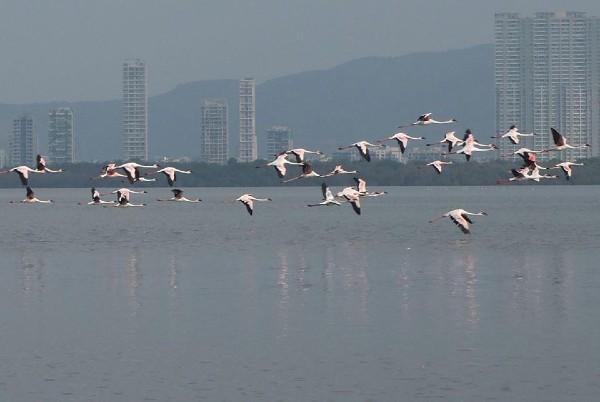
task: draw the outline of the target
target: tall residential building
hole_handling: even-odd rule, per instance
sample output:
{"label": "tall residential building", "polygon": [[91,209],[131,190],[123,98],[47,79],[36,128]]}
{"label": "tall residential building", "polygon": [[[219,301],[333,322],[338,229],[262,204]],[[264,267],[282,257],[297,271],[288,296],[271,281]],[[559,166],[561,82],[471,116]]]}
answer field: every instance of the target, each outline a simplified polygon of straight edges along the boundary
{"label": "tall residential building", "polygon": [[255,80],[251,78],[240,79],[239,94],[239,129],[240,133],[239,158],[239,162],[250,162],[257,159],[257,140],[256,133],[255,86]]}
{"label": "tall residential building", "polygon": [[[502,134],[508,130],[510,126],[517,125],[521,132],[531,132],[533,128],[531,117],[529,89],[531,82],[530,53],[530,44],[527,40],[530,36],[530,26],[529,19],[520,17],[518,13],[497,13],[495,17],[495,75],[496,97],[496,128],[497,134]],[[501,154],[511,155],[518,147],[505,140],[500,140],[498,144]],[[523,137],[524,146],[534,147],[528,137]]]}
{"label": "tall residential building", "polygon": [[597,134],[592,139],[591,145],[592,147],[592,155],[600,155],[600,17],[590,17],[589,22],[590,42],[591,48],[590,55],[592,59],[591,77],[590,81],[591,85],[591,116],[592,132]]}
{"label": "tall residential building", "polygon": [[271,158],[275,155],[279,153],[293,148],[292,131],[289,127],[283,126],[274,126],[267,130],[266,151],[266,155],[267,159]]}
{"label": "tall residential building", "polygon": [[0,168],[4,168],[8,166],[9,162],[8,158],[8,154],[5,149],[0,149]]}
{"label": "tall residential building", "polygon": [[223,100],[205,100],[201,107],[201,160],[207,163],[226,164],[228,159],[228,132],[227,103]]}
{"label": "tall residential building", "polygon": [[34,165],[36,153],[36,142],[34,138],[33,127],[33,121],[31,117],[27,115],[22,116],[13,120],[13,127],[9,143],[9,157],[11,165]]}
{"label": "tall residential building", "polygon": [[[533,132],[542,134],[534,139],[534,147],[546,149],[553,143],[549,134],[550,127],[554,127],[560,132],[566,135],[572,144],[583,144],[592,142],[591,121],[590,116],[591,97],[590,74],[591,70],[590,45],[588,38],[588,22],[585,13],[575,12],[566,13],[537,13],[533,19],[533,38],[532,42],[533,54]],[[591,156],[590,149],[570,150],[568,157],[577,159]]]}
{"label": "tall residential building", "polygon": [[[553,127],[566,136],[571,144],[592,144],[591,148],[565,151],[560,156],[552,153],[551,157],[577,159],[600,155],[600,115],[598,111],[600,66],[600,42],[598,19],[581,12],[541,12],[525,19],[514,13],[499,13],[495,15],[495,43],[496,127],[497,133],[503,133],[514,123],[523,132],[535,132],[537,136],[525,140],[516,147],[503,140],[499,142],[500,154],[509,154],[517,148],[523,146],[538,149],[545,149],[553,145],[549,127]],[[543,154],[540,159],[547,159],[549,154]]]}
{"label": "tall residential building", "polygon": [[59,108],[50,110],[49,115],[48,138],[48,151],[49,159],[54,163],[72,163],[74,160],[74,136],[73,113],[70,108]]}
{"label": "tall residential building", "polygon": [[147,88],[147,72],[145,62],[138,59],[134,60],[128,60],[123,63],[122,80],[122,155],[125,160],[137,159],[138,160],[148,160],[148,111]]}

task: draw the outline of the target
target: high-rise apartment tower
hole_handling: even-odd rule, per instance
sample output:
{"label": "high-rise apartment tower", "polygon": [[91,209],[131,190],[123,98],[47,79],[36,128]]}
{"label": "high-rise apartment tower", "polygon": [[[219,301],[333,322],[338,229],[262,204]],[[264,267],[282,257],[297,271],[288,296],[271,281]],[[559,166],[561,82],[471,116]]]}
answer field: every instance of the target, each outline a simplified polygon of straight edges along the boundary
{"label": "high-rise apartment tower", "polygon": [[228,132],[227,103],[223,100],[205,100],[201,107],[201,160],[207,163],[226,164],[228,159]]}
{"label": "high-rise apartment tower", "polygon": [[125,160],[137,159],[138,160],[148,160],[148,112],[147,89],[147,72],[145,62],[136,59],[124,61],[122,68],[122,155]]}
{"label": "high-rise apartment tower", "polygon": [[36,150],[36,143],[33,131],[33,121],[31,117],[27,115],[22,116],[13,120],[13,127],[9,142],[9,158],[11,165],[26,165],[33,166],[35,162]]}
{"label": "high-rise apartment tower", "polygon": [[239,162],[250,162],[257,159],[256,115],[255,107],[256,103],[255,96],[255,80],[251,78],[240,79],[239,92],[239,130],[240,134],[239,157]]}
{"label": "high-rise apartment tower", "polygon": [[49,114],[48,137],[48,155],[51,162],[56,163],[72,163],[74,160],[74,136],[73,113],[70,108],[59,108],[50,110]]}
{"label": "high-rise apartment tower", "polygon": [[275,155],[279,153],[293,148],[292,134],[292,130],[288,127],[284,126],[274,126],[267,130],[266,149],[266,155],[267,159],[272,159]]}
{"label": "high-rise apartment tower", "polygon": [[600,115],[598,111],[600,66],[600,32],[598,18],[588,17],[584,12],[540,12],[531,17],[522,18],[517,13],[496,13],[495,18],[495,75],[496,97],[496,129],[498,134],[505,132],[513,124],[518,126],[521,132],[533,132],[537,135],[514,146],[505,140],[499,141],[500,155],[506,155],[523,146],[536,149],[547,149],[553,145],[550,126],[567,136],[570,144],[577,145],[589,143],[593,147],[550,154],[542,154],[541,159],[553,157],[577,159],[600,155]]}

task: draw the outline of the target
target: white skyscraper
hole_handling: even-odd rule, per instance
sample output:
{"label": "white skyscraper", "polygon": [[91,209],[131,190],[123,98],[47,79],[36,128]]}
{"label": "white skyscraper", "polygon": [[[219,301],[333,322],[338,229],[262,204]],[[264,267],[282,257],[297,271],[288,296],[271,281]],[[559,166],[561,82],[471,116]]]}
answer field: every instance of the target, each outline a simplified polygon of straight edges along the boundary
{"label": "white skyscraper", "polygon": [[590,52],[591,62],[591,76],[590,80],[591,86],[591,123],[592,141],[590,144],[592,147],[591,151],[594,156],[600,156],[600,17],[592,17],[587,21],[589,22],[590,44],[591,48]]}
{"label": "white skyscraper", "polygon": [[255,80],[251,78],[240,79],[239,96],[239,128],[240,132],[239,159],[240,162],[250,162],[257,159],[257,148],[256,125],[255,116],[256,118],[255,101]]}
{"label": "white skyscraper", "polygon": [[34,165],[36,153],[36,143],[33,131],[33,121],[31,117],[27,115],[22,116],[13,120],[13,126],[12,133],[9,140],[9,157],[11,165]]}
{"label": "white skyscraper", "polygon": [[207,163],[226,164],[228,159],[228,131],[227,108],[227,103],[223,100],[205,100],[201,107],[201,160]]}
{"label": "white skyscraper", "polygon": [[138,160],[148,160],[148,117],[147,84],[146,63],[138,59],[133,60],[128,60],[123,63],[122,90],[122,128],[123,132],[122,155],[125,160],[137,159]]}
{"label": "white skyscraper", "polygon": [[[497,13],[495,17],[495,76],[496,98],[496,124],[497,134],[502,134],[508,130],[510,126],[517,125],[521,132],[531,132],[533,128],[531,116],[530,99],[528,88],[531,84],[530,54],[531,50],[528,39],[530,35],[529,19],[523,19],[516,13]],[[516,146],[505,140],[499,141],[500,154],[510,154],[523,145],[533,147],[532,142],[526,137],[522,137],[523,144]]]}
{"label": "white skyscraper", "polygon": [[8,158],[8,154],[5,149],[0,149],[0,168],[4,168],[8,166],[9,162]]}
{"label": "white skyscraper", "polygon": [[50,110],[49,114],[48,137],[48,151],[50,161],[54,163],[72,163],[74,159],[74,136],[73,113],[70,108],[59,108]]}
{"label": "white skyscraper", "polygon": [[279,153],[293,148],[292,131],[289,127],[283,126],[274,126],[267,130],[266,149],[266,159],[272,159],[275,155]]}
{"label": "white skyscraper", "polygon": [[516,13],[499,13],[495,15],[495,41],[496,127],[498,133],[503,133],[514,123],[523,132],[533,132],[538,135],[530,139],[525,139],[517,147],[504,140],[499,142],[500,154],[507,154],[522,146],[538,149],[546,149],[553,144],[550,132],[550,126],[566,135],[570,143],[578,145],[587,143],[592,144],[592,148],[571,150],[558,154],[542,154],[541,159],[552,157],[576,159],[600,155],[600,126],[600,115],[598,111],[600,66],[600,43],[598,19],[581,12],[540,12],[529,18],[522,18]]}
{"label": "white skyscraper", "polygon": [[[534,138],[534,147],[545,149],[554,144],[549,133],[552,126],[565,135],[572,144],[583,144],[592,142],[591,121],[591,76],[590,43],[588,39],[588,22],[585,13],[576,12],[550,13],[535,13],[533,20],[532,41],[533,60],[532,64],[533,76],[533,131],[540,134]],[[568,151],[565,156],[576,159],[589,157],[592,153],[588,148]]]}

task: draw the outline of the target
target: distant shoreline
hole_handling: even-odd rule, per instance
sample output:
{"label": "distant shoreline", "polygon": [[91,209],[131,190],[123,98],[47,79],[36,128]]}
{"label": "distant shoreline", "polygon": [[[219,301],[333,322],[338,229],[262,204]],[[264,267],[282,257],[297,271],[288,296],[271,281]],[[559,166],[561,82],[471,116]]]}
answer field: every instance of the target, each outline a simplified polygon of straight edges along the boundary
{"label": "distant shoreline", "polygon": [[[522,161],[507,161],[499,160],[462,162],[458,156],[451,159],[457,162],[445,168],[442,174],[438,175],[431,167],[425,165],[426,161],[412,161],[405,164],[387,160],[367,162],[363,161],[355,162],[344,161],[318,162],[311,163],[316,172],[323,174],[331,171],[336,164],[342,164],[346,169],[359,171],[358,176],[365,178],[370,186],[496,186],[497,182],[508,179],[511,175],[510,169],[520,166]],[[179,175],[174,187],[277,187],[318,186],[324,181],[333,186],[354,186],[353,175],[341,175],[324,178],[301,179],[290,183],[282,184],[272,168],[256,168],[256,166],[263,165],[267,162],[260,160],[253,163],[244,164],[233,162],[226,165],[211,165],[203,163],[166,163],[162,164],[185,169],[191,169],[193,173],[189,175]],[[32,188],[140,187],[147,188],[169,186],[163,174],[154,175],[152,169],[142,169],[148,177],[156,177],[156,182],[130,184],[125,180],[113,178],[107,179],[89,179],[99,175],[105,163],[78,163],[67,165],[50,165],[48,167],[65,169],[64,173],[31,174],[29,180]],[[508,185],[600,185],[600,177],[596,174],[600,169],[600,158],[591,158],[584,161],[585,166],[575,168],[571,181],[565,180],[563,173],[558,169],[549,171],[560,178],[537,183],[512,183]],[[16,174],[8,173],[0,176],[0,188],[22,188],[21,184]],[[286,178],[298,176],[301,170],[296,166],[289,166]],[[542,162],[543,166],[550,167],[559,161]]]}

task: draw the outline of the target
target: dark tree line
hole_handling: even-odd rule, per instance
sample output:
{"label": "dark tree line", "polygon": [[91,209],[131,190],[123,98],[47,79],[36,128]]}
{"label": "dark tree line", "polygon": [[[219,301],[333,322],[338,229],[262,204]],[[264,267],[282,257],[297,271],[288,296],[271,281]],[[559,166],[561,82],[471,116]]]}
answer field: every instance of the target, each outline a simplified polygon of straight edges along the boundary
{"label": "dark tree line", "polygon": [[[444,172],[440,176],[430,167],[421,162],[410,162],[403,164],[392,161],[352,162],[342,162],[346,170],[359,170],[358,176],[364,177],[370,185],[387,186],[415,186],[496,185],[498,181],[502,181],[511,177],[510,169],[519,165],[519,161],[513,162],[495,160],[483,162],[458,162],[444,167]],[[243,187],[266,186],[310,186],[319,184],[323,179],[317,178],[303,179],[282,185],[273,168],[255,168],[267,162],[239,163],[232,160],[225,166],[193,162],[186,164],[173,163],[169,165],[194,171],[192,175],[179,175],[176,186],[185,187]],[[52,167],[62,167],[66,172],[55,174],[30,174],[31,187],[115,187],[130,184],[120,179],[91,179],[100,174],[103,163],[79,163]],[[585,166],[575,167],[572,180],[567,182],[559,169],[548,171],[561,177],[556,180],[543,180],[543,184],[554,184],[585,185],[600,184],[600,178],[597,173],[600,169],[600,157],[584,160]],[[0,174],[0,187],[19,187],[20,183],[16,174]],[[352,185],[352,175],[343,175],[324,179],[333,186]],[[313,169],[322,174],[331,171],[338,162],[313,162]],[[168,186],[165,179],[161,173],[155,183],[140,183],[135,186]],[[289,166],[286,178],[291,178],[300,174],[300,166]],[[551,166],[558,161],[543,162],[543,166]],[[150,169],[143,169],[152,177]]]}

